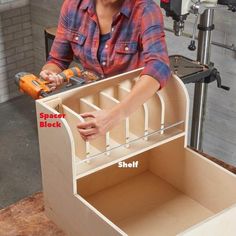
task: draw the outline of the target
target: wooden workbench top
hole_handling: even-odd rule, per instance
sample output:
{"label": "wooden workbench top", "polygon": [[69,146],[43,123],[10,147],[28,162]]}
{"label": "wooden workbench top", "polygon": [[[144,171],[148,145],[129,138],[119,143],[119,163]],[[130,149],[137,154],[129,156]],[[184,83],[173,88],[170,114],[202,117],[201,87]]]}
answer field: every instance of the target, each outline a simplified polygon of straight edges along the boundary
{"label": "wooden workbench top", "polygon": [[22,200],[13,205],[12,205],[7,208],[0,211],[0,236],[66,236],[53,222],[48,219],[44,213],[43,195],[42,193],[38,193],[33,196]]}
{"label": "wooden workbench top", "polygon": [[[53,222],[48,219],[44,213],[43,195],[42,193],[38,193],[33,196],[22,200],[13,205],[12,205],[5,209],[0,210],[0,236],[66,236]],[[222,166],[235,174],[236,174],[236,167],[231,166],[215,158],[205,154],[200,154]]]}

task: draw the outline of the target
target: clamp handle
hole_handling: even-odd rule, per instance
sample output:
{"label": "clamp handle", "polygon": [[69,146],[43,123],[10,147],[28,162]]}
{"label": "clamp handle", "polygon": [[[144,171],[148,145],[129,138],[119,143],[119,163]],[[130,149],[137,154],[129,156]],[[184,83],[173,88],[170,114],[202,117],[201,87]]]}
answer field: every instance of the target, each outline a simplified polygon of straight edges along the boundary
{"label": "clamp handle", "polygon": [[225,90],[228,91],[230,90],[230,87],[223,85],[222,84],[222,80],[219,72],[216,68],[212,73],[213,73],[212,76],[214,76],[216,79],[217,83],[217,87]]}

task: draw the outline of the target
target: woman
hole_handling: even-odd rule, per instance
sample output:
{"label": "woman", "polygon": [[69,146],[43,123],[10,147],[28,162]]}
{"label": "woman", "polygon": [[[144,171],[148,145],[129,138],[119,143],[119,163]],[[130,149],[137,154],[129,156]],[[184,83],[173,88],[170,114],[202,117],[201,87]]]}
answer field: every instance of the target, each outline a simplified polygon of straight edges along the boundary
{"label": "woman", "polygon": [[161,11],[154,1],[150,0],[65,0],[62,8],[56,37],[53,44],[47,64],[42,69],[41,76],[45,79],[49,81],[52,90],[63,83],[63,79],[57,74],[66,69],[74,58],[78,59],[84,68],[97,73],[103,78],[118,74],[142,67],[144,67],[139,80],[133,88],[130,94],[121,103],[110,110],[105,110],[98,112],[82,114],[82,118],[88,118],[85,123],[78,125],[78,129],[82,137],[86,140],[95,139],[98,135],[103,135],[123,119],[128,116],[153,95],[158,90],[164,87],[170,75],[169,61],[168,57],[163,29],[163,19]]}

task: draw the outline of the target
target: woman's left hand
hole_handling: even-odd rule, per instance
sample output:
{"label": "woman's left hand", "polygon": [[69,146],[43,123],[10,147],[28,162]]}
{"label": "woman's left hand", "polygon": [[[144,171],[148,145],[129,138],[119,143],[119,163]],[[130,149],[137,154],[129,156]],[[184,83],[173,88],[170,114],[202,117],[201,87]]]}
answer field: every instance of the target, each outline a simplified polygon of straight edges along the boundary
{"label": "woman's left hand", "polygon": [[85,122],[81,123],[77,126],[79,132],[82,138],[87,141],[95,139],[100,136],[104,136],[118,121],[117,117],[113,116],[111,112],[112,111],[104,110],[100,110],[102,111],[91,112],[85,113],[80,115],[85,119]]}

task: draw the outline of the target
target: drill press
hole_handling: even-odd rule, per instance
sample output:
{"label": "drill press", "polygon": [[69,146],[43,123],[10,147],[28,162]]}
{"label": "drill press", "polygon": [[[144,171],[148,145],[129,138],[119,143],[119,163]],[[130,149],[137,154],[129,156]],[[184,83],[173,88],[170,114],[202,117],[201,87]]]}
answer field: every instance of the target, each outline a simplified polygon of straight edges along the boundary
{"label": "drill press", "polygon": [[[189,14],[193,14],[200,17],[200,22],[198,25],[199,34],[198,35],[198,44],[197,61],[203,65],[208,65],[206,66],[212,67],[213,63],[210,62],[211,50],[211,34],[214,29],[214,11],[217,9],[226,8],[231,11],[236,12],[236,0],[161,0],[160,2],[161,7],[164,8],[167,17],[171,17],[174,21],[173,28],[176,36],[182,36],[184,29],[184,24]],[[190,146],[198,150],[202,151],[202,138],[203,124],[206,107],[207,93],[208,83],[203,81],[195,83],[192,120],[191,137]],[[212,73],[211,78],[215,77],[218,82],[219,87],[224,89],[229,90],[229,88],[222,86],[220,80],[219,73],[216,68],[212,68]],[[196,50],[194,36],[189,47],[190,50]],[[194,33],[195,36],[195,30]]]}

